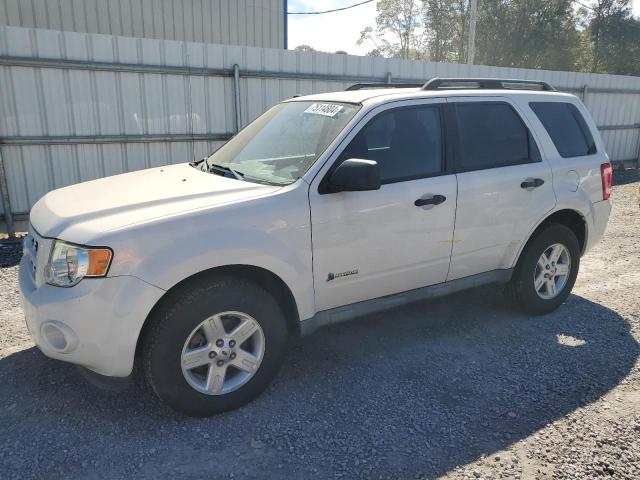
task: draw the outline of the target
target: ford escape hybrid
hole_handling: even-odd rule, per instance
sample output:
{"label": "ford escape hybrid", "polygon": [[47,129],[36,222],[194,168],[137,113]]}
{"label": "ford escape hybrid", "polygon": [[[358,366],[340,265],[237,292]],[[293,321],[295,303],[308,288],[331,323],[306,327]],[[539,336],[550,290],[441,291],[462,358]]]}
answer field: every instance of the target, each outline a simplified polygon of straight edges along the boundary
{"label": "ford escape hybrid", "polygon": [[586,108],[575,96],[559,93],[543,82],[481,79],[435,79],[414,88],[377,88],[358,84],[347,91],[294,98],[272,107],[212,155],[200,161],[144,170],[78,184],[47,193],[33,208],[19,273],[28,328],[36,344],[49,357],[74,363],[102,376],[127,378],[138,365],[155,392],[174,409],[197,417],[238,407],[256,397],[276,375],[290,337],[309,333],[322,326],[412,301],[491,283],[505,283],[508,298],[529,314],[543,314],[559,307],[575,283],[581,256],[601,238],[609,217],[612,171],[603,143]]}

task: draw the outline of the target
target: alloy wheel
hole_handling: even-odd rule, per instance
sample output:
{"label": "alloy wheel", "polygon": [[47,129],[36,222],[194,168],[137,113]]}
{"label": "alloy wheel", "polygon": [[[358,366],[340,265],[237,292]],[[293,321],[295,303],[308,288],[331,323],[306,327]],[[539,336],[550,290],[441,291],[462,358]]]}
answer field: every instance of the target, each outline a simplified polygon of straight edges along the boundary
{"label": "alloy wheel", "polygon": [[265,347],[265,336],[258,322],[248,314],[234,311],[229,311],[216,314],[206,319],[195,328],[188,337],[184,345],[181,356],[181,367],[185,379],[191,387],[202,393],[209,395],[222,395],[234,391],[249,381],[258,370],[263,359]]}
{"label": "alloy wheel", "polygon": [[538,260],[534,273],[534,287],[539,297],[545,300],[549,300],[554,298],[562,292],[568,281],[571,269],[571,256],[567,247],[560,243],[556,243],[548,247],[541,255]]}

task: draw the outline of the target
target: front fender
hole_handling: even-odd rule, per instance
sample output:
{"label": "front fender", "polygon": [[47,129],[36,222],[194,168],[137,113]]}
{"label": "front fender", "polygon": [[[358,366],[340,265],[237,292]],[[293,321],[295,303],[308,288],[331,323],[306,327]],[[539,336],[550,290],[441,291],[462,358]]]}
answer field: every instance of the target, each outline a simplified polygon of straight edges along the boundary
{"label": "front fender", "polygon": [[300,196],[300,188],[283,193],[284,199],[279,195],[228,207],[197,212],[133,227],[104,240],[116,252],[108,276],[132,275],[165,290],[196,274],[213,268],[231,265],[247,265],[266,269],[281,278],[291,291],[297,303],[300,320],[314,315],[314,302],[311,248],[311,233],[306,192]]}

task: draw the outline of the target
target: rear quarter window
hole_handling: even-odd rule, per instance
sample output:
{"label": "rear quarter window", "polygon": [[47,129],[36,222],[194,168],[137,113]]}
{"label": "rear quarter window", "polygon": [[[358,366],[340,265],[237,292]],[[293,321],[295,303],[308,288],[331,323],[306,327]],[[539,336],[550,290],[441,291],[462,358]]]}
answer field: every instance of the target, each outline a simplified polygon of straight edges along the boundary
{"label": "rear quarter window", "polygon": [[597,150],[595,144],[593,137],[582,115],[575,105],[564,102],[531,102],[529,105],[543,125],[553,142],[559,154],[564,158],[575,157],[595,154]]}

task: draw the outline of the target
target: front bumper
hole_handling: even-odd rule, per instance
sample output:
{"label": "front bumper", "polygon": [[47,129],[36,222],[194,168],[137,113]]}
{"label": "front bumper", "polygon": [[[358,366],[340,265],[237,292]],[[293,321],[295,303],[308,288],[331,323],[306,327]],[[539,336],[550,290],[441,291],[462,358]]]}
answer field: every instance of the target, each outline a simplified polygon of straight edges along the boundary
{"label": "front bumper", "polygon": [[126,378],[132,372],[137,340],[143,324],[152,308],[165,292],[161,289],[132,276],[97,278],[87,278],[71,288],[61,288],[42,283],[38,285],[30,271],[33,265],[25,255],[21,261],[19,278],[27,327],[35,343],[46,356],[82,366],[102,375]]}

